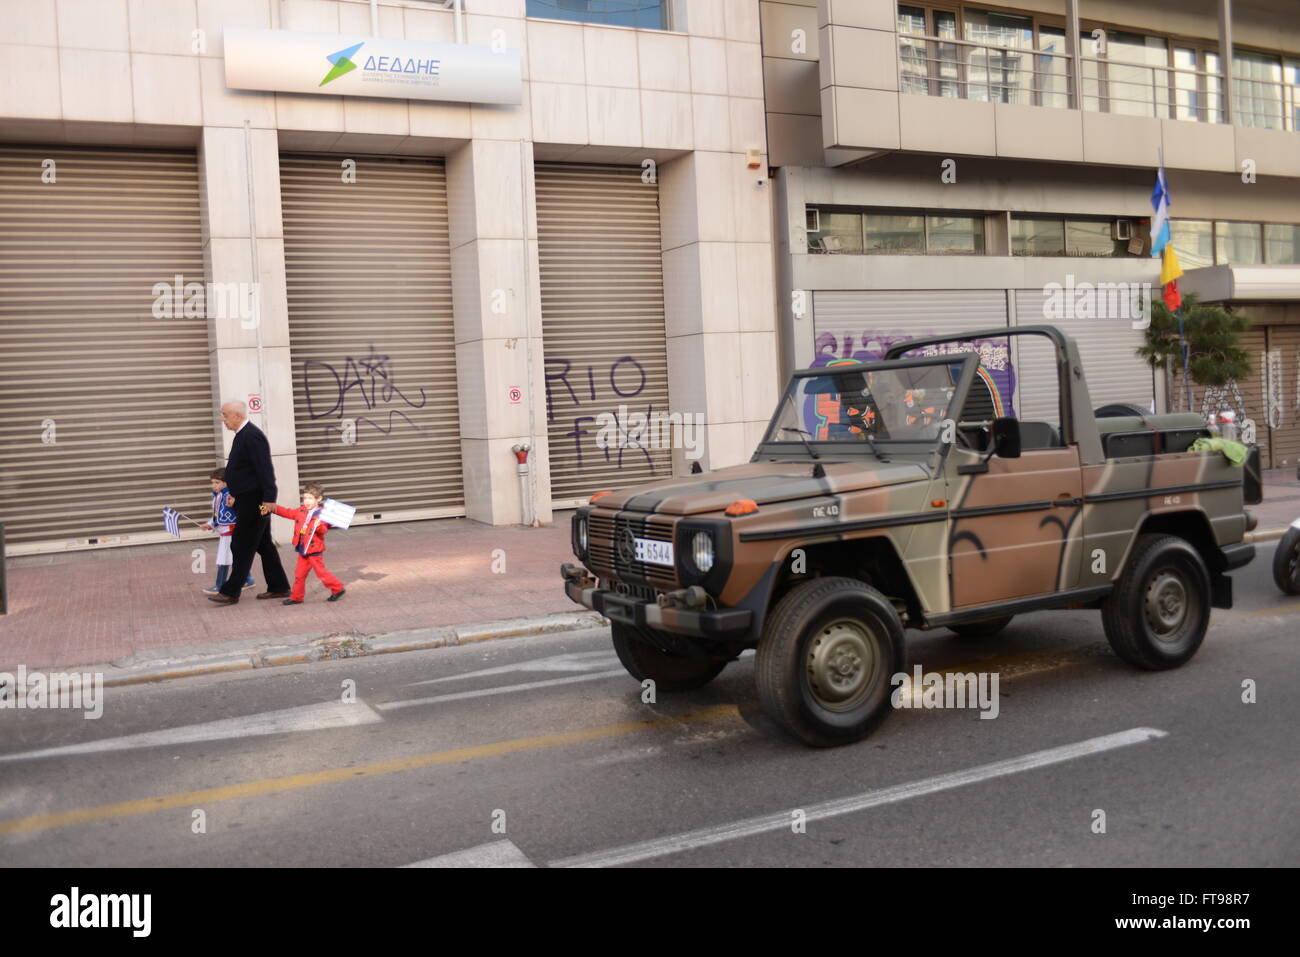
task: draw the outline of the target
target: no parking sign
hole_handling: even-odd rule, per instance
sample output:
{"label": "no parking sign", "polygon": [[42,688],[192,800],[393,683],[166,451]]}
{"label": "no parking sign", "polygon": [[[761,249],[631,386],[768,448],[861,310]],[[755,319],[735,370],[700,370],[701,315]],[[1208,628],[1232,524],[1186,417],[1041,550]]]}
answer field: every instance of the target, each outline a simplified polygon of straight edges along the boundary
{"label": "no parking sign", "polygon": [[248,412],[252,414],[259,414],[264,411],[262,399],[260,394],[249,394],[247,404]]}

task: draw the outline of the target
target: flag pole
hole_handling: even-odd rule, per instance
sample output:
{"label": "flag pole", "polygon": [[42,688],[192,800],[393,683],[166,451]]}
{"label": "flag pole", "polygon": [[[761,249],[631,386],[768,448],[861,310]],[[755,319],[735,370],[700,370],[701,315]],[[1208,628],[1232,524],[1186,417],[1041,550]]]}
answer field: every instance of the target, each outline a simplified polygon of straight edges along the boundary
{"label": "flag pole", "polygon": [[184,513],[183,513],[178,510],[175,510],[177,515],[184,518],[192,524],[198,527],[202,528],[202,523],[198,522],[194,520]]}
{"label": "flag pole", "polygon": [[1192,389],[1189,371],[1189,350],[1185,339],[1182,307],[1180,303],[1176,311],[1178,322],[1184,381],[1188,411],[1193,411]]}

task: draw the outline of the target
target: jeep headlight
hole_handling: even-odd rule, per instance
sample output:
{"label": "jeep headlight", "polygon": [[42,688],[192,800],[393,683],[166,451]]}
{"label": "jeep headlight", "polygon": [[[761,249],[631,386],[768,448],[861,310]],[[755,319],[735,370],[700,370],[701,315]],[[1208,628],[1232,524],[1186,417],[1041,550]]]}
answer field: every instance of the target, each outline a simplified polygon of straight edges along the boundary
{"label": "jeep headlight", "polygon": [[586,556],[588,547],[588,521],[586,515],[581,515],[576,518],[576,542],[579,554],[578,557],[583,558]]}
{"label": "jeep headlight", "polygon": [[696,569],[702,574],[706,574],[713,568],[715,557],[714,543],[712,535],[706,531],[697,531],[692,538],[692,561]]}

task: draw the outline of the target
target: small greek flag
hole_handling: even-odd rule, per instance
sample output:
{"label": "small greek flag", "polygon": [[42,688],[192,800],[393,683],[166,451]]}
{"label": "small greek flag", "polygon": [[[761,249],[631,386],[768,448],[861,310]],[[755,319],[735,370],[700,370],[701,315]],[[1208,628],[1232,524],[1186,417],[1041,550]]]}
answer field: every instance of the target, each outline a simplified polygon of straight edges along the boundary
{"label": "small greek flag", "polygon": [[180,513],[176,510],[169,507],[164,507],[163,514],[165,530],[171,535],[178,538],[180,537],[179,521]]}

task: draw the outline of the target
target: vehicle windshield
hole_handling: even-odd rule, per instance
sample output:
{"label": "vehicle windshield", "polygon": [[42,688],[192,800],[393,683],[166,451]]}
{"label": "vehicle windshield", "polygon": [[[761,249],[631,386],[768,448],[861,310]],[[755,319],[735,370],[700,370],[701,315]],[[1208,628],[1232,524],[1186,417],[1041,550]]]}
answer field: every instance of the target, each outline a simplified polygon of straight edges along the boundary
{"label": "vehicle windshield", "polygon": [[787,443],[804,441],[845,443],[930,442],[939,439],[961,377],[963,362],[939,360],[933,363],[865,368],[859,365],[840,371],[828,366],[821,375],[795,376],[764,441]]}

